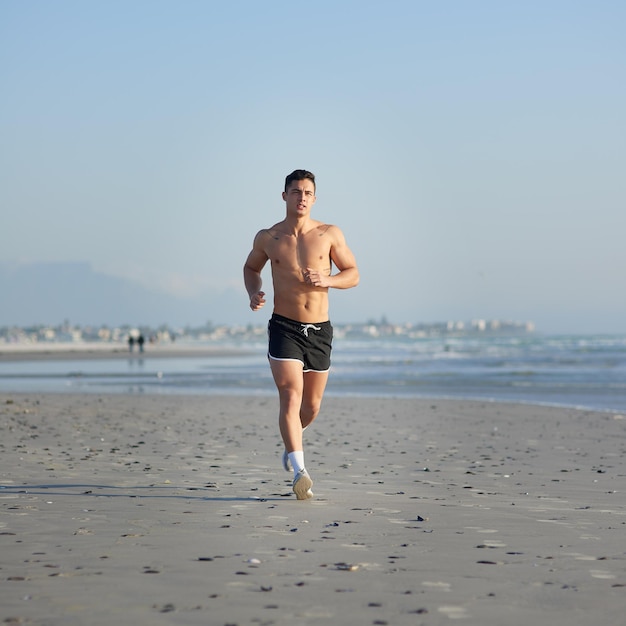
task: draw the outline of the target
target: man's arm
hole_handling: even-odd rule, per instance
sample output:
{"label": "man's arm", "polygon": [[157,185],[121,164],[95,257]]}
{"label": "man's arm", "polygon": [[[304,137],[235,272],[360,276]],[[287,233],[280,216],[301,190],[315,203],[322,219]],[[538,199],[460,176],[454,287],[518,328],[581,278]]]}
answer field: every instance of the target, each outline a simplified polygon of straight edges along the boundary
{"label": "man's arm", "polygon": [[265,294],[262,290],[262,283],[261,272],[267,261],[268,257],[262,244],[265,231],[260,231],[255,238],[252,250],[248,256],[243,269],[244,279],[244,283],[250,299],[250,308],[254,311],[261,309],[266,302],[265,298]]}
{"label": "man's arm", "polygon": [[335,275],[326,276],[318,270],[307,268],[307,279],[310,284],[318,287],[329,288],[346,289],[354,287],[358,285],[360,278],[358,269],[354,255],[346,243],[345,238],[341,230],[337,227],[333,226],[333,242],[331,246],[330,253],[331,259],[339,271]]}

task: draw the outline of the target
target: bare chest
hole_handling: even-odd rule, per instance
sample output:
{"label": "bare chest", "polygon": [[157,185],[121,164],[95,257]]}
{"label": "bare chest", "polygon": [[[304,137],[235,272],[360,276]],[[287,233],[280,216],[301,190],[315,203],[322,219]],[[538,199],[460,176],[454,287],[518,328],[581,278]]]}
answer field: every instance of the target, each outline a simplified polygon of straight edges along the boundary
{"label": "bare chest", "polygon": [[316,229],[312,232],[297,236],[278,233],[273,235],[268,247],[267,253],[273,265],[278,268],[288,269],[297,268],[327,268],[330,264],[331,243],[329,237]]}

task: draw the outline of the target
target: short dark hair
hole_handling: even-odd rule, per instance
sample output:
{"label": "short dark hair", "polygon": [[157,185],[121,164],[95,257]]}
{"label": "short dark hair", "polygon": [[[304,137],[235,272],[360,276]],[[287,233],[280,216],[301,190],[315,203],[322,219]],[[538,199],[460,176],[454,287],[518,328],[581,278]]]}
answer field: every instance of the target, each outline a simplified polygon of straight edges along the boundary
{"label": "short dark hair", "polygon": [[309,171],[301,169],[297,169],[287,176],[285,180],[285,192],[287,191],[292,182],[297,181],[305,180],[309,180],[313,183],[315,191],[316,186],[315,179],[315,175]]}

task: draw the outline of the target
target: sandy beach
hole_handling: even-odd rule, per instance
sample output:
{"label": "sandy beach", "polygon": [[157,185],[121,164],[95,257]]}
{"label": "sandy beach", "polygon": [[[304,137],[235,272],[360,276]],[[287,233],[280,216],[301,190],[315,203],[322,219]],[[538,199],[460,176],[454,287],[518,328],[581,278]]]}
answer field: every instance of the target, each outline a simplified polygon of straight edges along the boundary
{"label": "sandy beach", "polygon": [[0,398],[0,622],[5,624],[80,625],[130,624],[279,625],[436,625],[445,624],[585,626],[623,624],[626,605],[626,422],[621,415],[539,406],[442,400],[328,398],[306,438],[306,463],[314,481],[314,500],[296,501],[289,476],[281,467],[275,398],[213,396],[2,394]]}

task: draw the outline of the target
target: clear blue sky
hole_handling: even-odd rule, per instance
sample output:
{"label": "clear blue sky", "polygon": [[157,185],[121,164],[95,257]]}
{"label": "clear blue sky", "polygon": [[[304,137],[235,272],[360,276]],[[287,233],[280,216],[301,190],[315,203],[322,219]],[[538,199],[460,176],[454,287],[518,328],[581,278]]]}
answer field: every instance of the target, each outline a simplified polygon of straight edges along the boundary
{"label": "clear blue sky", "polygon": [[256,232],[283,218],[282,187],[285,175],[295,168],[311,169],[318,178],[317,218],[341,226],[359,262],[363,282],[356,290],[331,294],[336,321],[359,321],[384,315],[394,322],[484,318],[534,320],[543,332],[626,332],[626,3],[618,0],[441,1],[322,1],[302,4],[281,1],[109,0],[105,2],[0,0],[0,262],[89,261],[96,270],[137,280],[157,290],[188,294],[242,287],[241,268]]}

